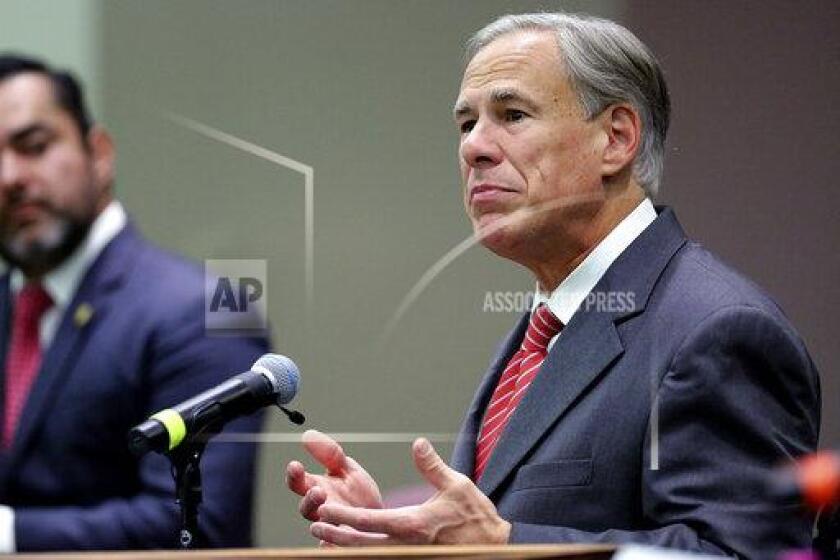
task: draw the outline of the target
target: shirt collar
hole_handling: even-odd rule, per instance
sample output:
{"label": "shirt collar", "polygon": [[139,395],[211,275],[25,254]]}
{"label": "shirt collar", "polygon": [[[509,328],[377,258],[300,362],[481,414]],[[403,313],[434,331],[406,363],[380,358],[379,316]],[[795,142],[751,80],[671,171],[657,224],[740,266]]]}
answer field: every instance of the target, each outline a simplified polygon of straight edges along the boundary
{"label": "shirt collar", "polygon": [[[43,285],[57,308],[62,308],[68,305],[83,277],[90,266],[108,244],[125,226],[127,222],[127,217],[124,209],[118,201],[113,200],[95,219],[86,237],[76,250],[56,268],[44,276]],[[25,282],[25,277],[19,269],[15,268],[10,272],[10,286],[13,294],[17,294]]]}
{"label": "shirt collar", "polygon": [[552,293],[548,294],[536,289],[532,310],[544,302],[554,314],[564,325],[568,324],[577,309],[612,264],[620,255],[658,216],[651,200],[646,197],[632,212],[623,219],[559,285]]}

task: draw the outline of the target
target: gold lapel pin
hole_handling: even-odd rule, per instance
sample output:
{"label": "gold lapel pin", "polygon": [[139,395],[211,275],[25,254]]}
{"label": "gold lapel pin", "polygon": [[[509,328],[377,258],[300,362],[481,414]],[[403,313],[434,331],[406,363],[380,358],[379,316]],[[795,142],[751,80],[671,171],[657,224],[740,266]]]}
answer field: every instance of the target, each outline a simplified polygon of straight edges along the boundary
{"label": "gold lapel pin", "polygon": [[82,303],[77,306],[74,315],[74,322],[77,327],[80,328],[84,327],[90,320],[94,313],[94,309],[90,304],[86,303]]}

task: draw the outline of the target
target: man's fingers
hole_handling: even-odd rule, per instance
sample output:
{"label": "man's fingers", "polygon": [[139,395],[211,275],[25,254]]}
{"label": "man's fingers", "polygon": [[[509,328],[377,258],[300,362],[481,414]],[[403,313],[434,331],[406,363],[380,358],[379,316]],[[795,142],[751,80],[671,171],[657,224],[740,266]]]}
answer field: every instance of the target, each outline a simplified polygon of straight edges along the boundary
{"label": "man's fingers", "polygon": [[328,436],[315,430],[307,430],[302,436],[302,443],[307,452],[332,475],[340,475],[346,468],[346,457],[342,448],[337,442]]}
{"label": "man's fingers", "polygon": [[440,490],[453,483],[457,480],[457,473],[448,467],[426,438],[419,438],[412,444],[412,453],[415,464],[418,470],[425,480],[437,489]]}
{"label": "man's fingers", "polygon": [[351,457],[345,455],[345,469],[349,471],[364,471],[364,468],[356,461]]}
{"label": "man's fingers", "polygon": [[299,461],[292,461],[287,465],[286,472],[286,484],[289,489],[296,494],[303,496],[311,487],[313,483],[310,476],[306,473],[305,468]]}
{"label": "man's fingers", "polygon": [[368,533],[359,531],[351,527],[345,526],[337,526],[322,522],[315,522],[310,526],[310,531],[313,536],[328,545],[347,546],[379,546],[391,544],[395,544],[391,538],[384,534]]}
{"label": "man's fingers", "polygon": [[347,525],[361,532],[387,534],[400,539],[413,537],[416,529],[416,523],[412,523],[405,512],[417,510],[414,508],[384,509],[374,509],[350,507],[337,504],[326,504],[318,510],[317,514],[320,521],[334,525]]}
{"label": "man's fingers", "polygon": [[299,513],[305,518],[311,521],[319,521],[318,509],[326,502],[327,494],[322,488],[315,486],[309,490],[299,502]]}

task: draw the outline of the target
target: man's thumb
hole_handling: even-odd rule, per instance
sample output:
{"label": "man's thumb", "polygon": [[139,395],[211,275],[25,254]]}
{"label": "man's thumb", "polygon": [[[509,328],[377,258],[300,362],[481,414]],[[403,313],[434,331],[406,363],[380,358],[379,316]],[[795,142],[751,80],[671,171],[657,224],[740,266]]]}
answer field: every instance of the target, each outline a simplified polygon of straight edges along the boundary
{"label": "man's thumb", "polygon": [[454,472],[445,463],[426,438],[418,438],[413,444],[412,448],[413,458],[417,469],[427,482],[439,490],[443,488],[454,481]]}

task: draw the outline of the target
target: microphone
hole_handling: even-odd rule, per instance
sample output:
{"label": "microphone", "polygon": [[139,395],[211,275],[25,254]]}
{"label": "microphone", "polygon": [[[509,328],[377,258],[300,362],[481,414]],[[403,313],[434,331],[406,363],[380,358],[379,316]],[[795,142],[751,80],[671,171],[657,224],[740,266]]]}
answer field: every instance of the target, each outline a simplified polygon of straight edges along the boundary
{"label": "microphone", "polygon": [[769,482],[769,487],[772,495],[778,499],[795,500],[801,502],[814,512],[840,504],[840,454],[829,451],[821,451],[801,458],[791,465],[778,469]]}
{"label": "microphone", "polygon": [[183,442],[203,434],[212,433],[234,418],[252,413],[265,406],[277,404],[294,423],[301,423],[305,420],[299,412],[286,410],[282,405],[289,403],[297,395],[300,374],[296,364],[288,357],[277,354],[265,354],[256,361],[249,371],[239,374],[216,386],[171,408],[164,409],[153,415],[146,421],[131,429],[128,435],[130,451],[139,457],[151,451],[165,453],[173,450]]}

